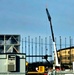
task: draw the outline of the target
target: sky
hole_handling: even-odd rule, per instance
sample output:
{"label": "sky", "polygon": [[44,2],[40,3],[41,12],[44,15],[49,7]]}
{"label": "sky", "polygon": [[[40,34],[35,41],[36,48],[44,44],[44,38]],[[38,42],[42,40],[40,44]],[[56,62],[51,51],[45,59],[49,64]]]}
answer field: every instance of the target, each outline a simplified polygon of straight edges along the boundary
{"label": "sky", "polygon": [[70,36],[74,37],[74,32],[73,34],[74,30],[74,0],[0,0],[0,33],[3,34],[19,34],[23,37],[28,36],[37,37],[35,36],[40,36],[44,37],[47,36],[51,36],[50,26],[47,16],[45,8],[46,10],[46,6],[47,7],[51,16],[52,21],[53,29],[55,36],[56,37],[63,36],[61,37],[66,37]]}
{"label": "sky", "polygon": [[74,0],[0,0],[0,34],[17,34],[21,35],[22,38],[30,36],[32,37],[36,37],[40,36],[44,38],[45,37],[51,36],[50,24],[47,17],[46,11],[46,7],[47,7],[51,16],[52,26],[53,26],[54,36],[58,38],[60,35],[63,39],[64,37],[69,38],[70,35],[73,39],[74,37]]}

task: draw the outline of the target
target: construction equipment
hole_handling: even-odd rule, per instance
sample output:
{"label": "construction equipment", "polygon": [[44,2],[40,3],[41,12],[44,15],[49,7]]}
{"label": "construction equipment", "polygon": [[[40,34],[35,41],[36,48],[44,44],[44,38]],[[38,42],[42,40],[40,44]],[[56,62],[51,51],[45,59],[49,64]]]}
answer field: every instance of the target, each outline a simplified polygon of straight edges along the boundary
{"label": "construction equipment", "polygon": [[[47,8],[46,7],[46,11],[48,18],[48,19],[50,23],[50,25],[52,37],[54,49],[55,59],[55,66],[53,64],[53,67],[57,68],[56,67],[60,67],[60,64],[58,62],[57,52],[56,45],[54,37],[53,29],[52,26],[51,17],[49,13]],[[32,74],[30,75],[35,74],[33,75],[41,74],[39,75],[43,74],[42,75],[47,71],[45,71],[45,66],[43,65],[38,65],[37,67],[38,69],[34,71],[33,70],[32,72],[30,67],[30,72],[29,70],[27,74]],[[45,55],[46,56],[40,55],[38,55],[32,56],[31,55],[26,57],[43,57],[41,58],[46,59],[46,61],[47,61],[49,65],[51,65],[49,61],[47,59],[48,57],[49,56],[51,57],[51,55]],[[36,68],[36,64],[35,67],[34,64],[32,62],[32,64],[31,63],[32,69],[33,67],[34,66],[34,69]],[[29,64],[28,67],[30,66]],[[32,67],[32,65],[33,64],[33,66]],[[46,74],[47,74],[48,73],[46,73]]]}
{"label": "construction equipment", "polygon": [[52,26],[51,17],[49,13],[47,8],[46,7],[46,12],[48,17],[49,23],[50,21],[50,26],[52,37],[54,49],[55,59],[55,66],[60,66],[60,64],[58,62],[57,52],[55,40],[53,30]]}

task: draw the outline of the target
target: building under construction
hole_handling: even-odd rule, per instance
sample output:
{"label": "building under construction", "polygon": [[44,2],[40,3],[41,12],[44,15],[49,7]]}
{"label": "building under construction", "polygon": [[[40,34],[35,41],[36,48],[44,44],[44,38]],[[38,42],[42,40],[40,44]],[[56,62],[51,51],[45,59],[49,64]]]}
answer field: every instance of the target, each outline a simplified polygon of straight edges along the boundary
{"label": "building under construction", "polygon": [[24,53],[20,53],[20,35],[0,35],[0,75],[26,75],[26,54]]}

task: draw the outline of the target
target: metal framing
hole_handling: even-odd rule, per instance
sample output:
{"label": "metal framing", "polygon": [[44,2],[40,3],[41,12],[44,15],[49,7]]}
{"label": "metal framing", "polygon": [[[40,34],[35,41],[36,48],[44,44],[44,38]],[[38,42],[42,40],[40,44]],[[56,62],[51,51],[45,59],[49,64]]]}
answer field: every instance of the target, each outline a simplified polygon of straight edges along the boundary
{"label": "metal framing", "polygon": [[20,35],[0,35],[0,53],[10,53],[8,52],[15,53],[19,53],[20,49]]}
{"label": "metal framing", "polygon": [[[54,59],[54,55],[53,44],[51,36],[47,37],[41,37],[41,36],[33,38],[31,36],[27,36],[29,37],[24,37],[26,38],[22,39],[22,52],[25,53],[26,53],[28,63],[29,62],[37,62],[41,61],[41,62],[46,60],[42,59],[42,57],[45,57],[43,56],[48,55],[48,60],[50,61]],[[55,38],[57,49],[57,51],[62,49],[65,48],[69,47],[73,47],[73,38],[71,37],[68,38],[59,36],[59,38]],[[51,58],[51,56],[52,56],[52,57]],[[60,63],[61,63],[61,62],[60,61]]]}

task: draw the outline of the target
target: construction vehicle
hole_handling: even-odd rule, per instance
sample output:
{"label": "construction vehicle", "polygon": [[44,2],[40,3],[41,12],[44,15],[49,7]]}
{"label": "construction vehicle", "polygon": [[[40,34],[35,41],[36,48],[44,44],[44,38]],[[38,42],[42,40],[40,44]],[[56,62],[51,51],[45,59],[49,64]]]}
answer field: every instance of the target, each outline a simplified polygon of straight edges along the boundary
{"label": "construction vehicle", "polygon": [[52,24],[51,17],[49,13],[47,8],[46,7],[46,12],[48,17],[49,23],[50,21],[50,26],[52,37],[54,50],[54,54],[55,56],[54,57],[55,61],[55,65],[53,65],[53,68],[58,67],[60,67],[60,65],[58,61],[57,50],[55,40],[53,31]]}
{"label": "construction vehicle", "polygon": [[46,60],[46,62],[38,62],[28,63],[27,68],[27,74],[33,74],[37,75],[35,74],[41,75],[42,73],[42,75],[49,69],[47,68],[53,66],[50,62],[49,64]]}
{"label": "construction vehicle", "polygon": [[[55,69],[57,66],[57,68],[61,66],[60,65],[58,61],[57,51],[56,47],[56,43],[55,42],[53,30],[52,26],[51,17],[49,13],[47,8],[46,7],[46,12],[48,17],[49,23],[50,21],[50,26],[52,37],[54,50],[55,60],[55,65],[53,65],[53,69]],[[34,71],[33,71],[32,72],[30,67],[30,71],[28,71],[28,75],[29,74],[41,75],[42,73],[42,75],[46,72],[45,68],[44,64],[42,65],[38,65],[37,69],[38,68],[37,72],[36,70]],[[44,55],[46,56],[41,56],[45,59],[46,59],[47,62],[50,66],[50,63],[47,59],[47,57],[50,55]],[[30,65],[27,66],[32,66],[32,70],[33,70],[33,65],[34,67],[35,70],[36,67],[36,63],[35,66],[34,65],[34,63],[33,63]],[[48,73],[46,73],[46,74],[47,74]]]}

